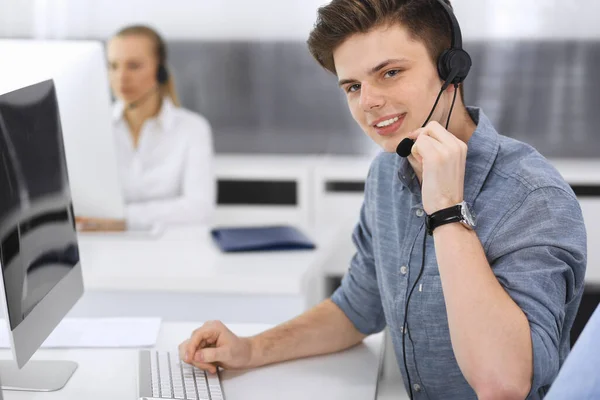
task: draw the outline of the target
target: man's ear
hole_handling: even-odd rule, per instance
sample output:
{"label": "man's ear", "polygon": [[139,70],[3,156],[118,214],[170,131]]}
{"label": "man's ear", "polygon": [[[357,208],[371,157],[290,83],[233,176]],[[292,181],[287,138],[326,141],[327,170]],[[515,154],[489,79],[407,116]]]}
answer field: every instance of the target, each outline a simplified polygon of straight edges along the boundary
{"label": "man's ear", "polygon": [[[446,93],[453,94],[455,90],[459,90],[459,88],[455,88],[455,85],[451,84],[446,88]],[[459,86],[460,88],[460,85]]]}
{"label": "man's ear", "polygon": [[446,93],[452,96],[454,96],[454,91],[459,91],[457,92],[457,96],[456,100],[458,104],[459,101],[463,102],[464,101],[463,96],[463,90],[462,84],[459,84],[456,88],[455,85],[450,84],[446,89]]}

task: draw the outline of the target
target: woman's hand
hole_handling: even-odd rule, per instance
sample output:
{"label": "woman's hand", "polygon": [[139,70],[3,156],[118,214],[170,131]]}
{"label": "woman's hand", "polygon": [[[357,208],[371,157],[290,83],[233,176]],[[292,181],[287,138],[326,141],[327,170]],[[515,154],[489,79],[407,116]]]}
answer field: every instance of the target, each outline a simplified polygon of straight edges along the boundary
{"label": "woman's hand", "polygon": [[76,223],[76,227],[78,231],[83,232],[114,232],[123,231],[127,228],[125,220],[121,219],[100,218],[90,217],[85,217],[77,216],[75,219]]}

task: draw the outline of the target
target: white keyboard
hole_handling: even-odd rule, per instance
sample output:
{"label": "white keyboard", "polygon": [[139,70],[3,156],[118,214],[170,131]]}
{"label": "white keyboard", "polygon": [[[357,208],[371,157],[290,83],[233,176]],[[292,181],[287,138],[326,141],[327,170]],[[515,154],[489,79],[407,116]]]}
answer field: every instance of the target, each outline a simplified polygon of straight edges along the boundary
{"label": "white keyboard", "polygon": [[199,369],[181,361],[176,350],[171,352],[166,351],[142,350],[139,354],[139,374],[138,378],[140,399],[183,399],[206,400],[224,400],[222,388],[219,374],[212,374]]}

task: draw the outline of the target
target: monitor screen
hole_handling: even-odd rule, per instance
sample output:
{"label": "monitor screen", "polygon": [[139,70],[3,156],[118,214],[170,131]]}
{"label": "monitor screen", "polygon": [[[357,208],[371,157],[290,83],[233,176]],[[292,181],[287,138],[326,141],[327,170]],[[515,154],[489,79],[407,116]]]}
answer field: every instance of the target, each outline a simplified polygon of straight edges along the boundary
{"label": "monitor screen", "polygon": [[20,324],[35,307],[79,262],[79,256],[72,204],[69,188],[59,112],[54,84],[51,80],[38,83],[0,96],[0,188],[0,255],[11,331]]}

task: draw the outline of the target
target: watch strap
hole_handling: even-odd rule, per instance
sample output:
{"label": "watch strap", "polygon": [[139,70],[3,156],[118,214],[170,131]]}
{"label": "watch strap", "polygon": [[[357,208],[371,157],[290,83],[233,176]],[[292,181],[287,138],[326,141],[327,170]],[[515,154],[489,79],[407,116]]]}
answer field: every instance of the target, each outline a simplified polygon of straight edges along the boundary
{"label": "watch strap", "polygon": [[463,220],[461,206],[460,204],[444,209],[440,210],[426,217],[426,225],[428,234],[432,235],[435,228],[450,223],[459,222]]}

